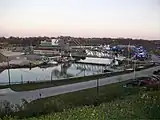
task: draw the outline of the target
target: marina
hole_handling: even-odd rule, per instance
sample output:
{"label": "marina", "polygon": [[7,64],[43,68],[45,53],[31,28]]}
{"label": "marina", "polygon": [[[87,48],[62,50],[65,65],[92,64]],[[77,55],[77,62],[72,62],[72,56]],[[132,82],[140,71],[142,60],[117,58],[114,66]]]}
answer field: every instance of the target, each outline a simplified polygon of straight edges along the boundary
{"label": "marina", "polygon": [[[98,74],[105,72],[112,72],[124,71],[126,68],[123,66],[128,66],[132,68],[134,63],[133,62],[134,59],[144,59],[148,56],[145,50],[141,47],[136,48],[135,46],[130,47],[130,45],[122,46],[122,47],[110,45],[90,46],[84,46],[80,44],[73,39],[77,46],[73,46],[69,44],[70,40],[64,39],[49,39],[47,40],[43,40],[37,47],[29,46],[25,48],[17,47],[12,50],[1,49],[0,55],[1,59],[0,66],[0,85],[9,84],[19,84],[29,82],[35,82],[55,80],[60,80],[65,78],[80,77]],[[132,50],[128,51],[127,55],[124,55],[124,47]],[[127,64],[123,61],[128,61],[131,60]],[[129,55],[133,57],[129,59]]]}

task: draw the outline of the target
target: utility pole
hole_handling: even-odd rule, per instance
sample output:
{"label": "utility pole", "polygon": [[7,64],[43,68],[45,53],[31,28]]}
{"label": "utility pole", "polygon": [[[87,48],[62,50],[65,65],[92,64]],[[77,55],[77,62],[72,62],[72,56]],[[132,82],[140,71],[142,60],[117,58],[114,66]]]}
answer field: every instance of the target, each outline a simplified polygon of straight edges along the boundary
{"label": "utility pole", "polygon": [[8,69],[8,74],[9,84],[9,86],[11,81],[10,76],[10,69],[9,60],[7,56]]}
{"label": "utility pole", "polygon": [[51,83],[52,81],[52,71],[51,73]]}
{"label": "utility pole", "polygon": [[99,77],[97,80],[97,99],[99,95]]}
{"label": "utility pole", "polygon": [[128,48],[128,64],[129,66],[129,62],[130,50],[130,43],[129,41]]}
{"label": "utility pole", "polygon": [[23,75],[21,73],[21,82],[23,85]]}
{"label": "utility pole", "polygon": [[136,78],[136,61],[134,61],[134,81]]}

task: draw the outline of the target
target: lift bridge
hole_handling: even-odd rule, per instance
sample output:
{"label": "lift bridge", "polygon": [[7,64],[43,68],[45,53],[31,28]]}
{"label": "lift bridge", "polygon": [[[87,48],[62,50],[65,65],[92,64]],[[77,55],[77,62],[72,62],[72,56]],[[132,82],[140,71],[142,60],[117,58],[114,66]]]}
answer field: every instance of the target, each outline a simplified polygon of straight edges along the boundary
{"label": "lift bridge", "polygon": [[105,58],[114,59],[114,56],[112,54],[105,52],[98,51],[90,50],[87,49],[86,51],[87,55],[87,57],[98,57]]}

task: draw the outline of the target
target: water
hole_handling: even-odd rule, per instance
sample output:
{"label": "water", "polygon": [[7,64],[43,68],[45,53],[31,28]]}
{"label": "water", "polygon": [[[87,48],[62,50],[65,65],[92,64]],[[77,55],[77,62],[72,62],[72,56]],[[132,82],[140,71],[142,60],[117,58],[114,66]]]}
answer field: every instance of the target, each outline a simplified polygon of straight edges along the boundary
{"label": "water", "polygon": [[[64,78],[74,77],[79,76],[84,76],[91,75],[95,74],[102,73],[102,71],[106,68],[103,66],[92,65],[82,64],[75,64],[77,63],[71,64],[71,63],[69,64],[62,64],[57,66],[45,68],[41,68],[37,67],[31,69],[31,71],[29,68],[25,68],[11,69],[10,70],[11,83],[17,83],[31,81],[40,81],[51,80],[56,80]],[[0,72],[0,84],[8,84],[8,70],[5,70]]]}

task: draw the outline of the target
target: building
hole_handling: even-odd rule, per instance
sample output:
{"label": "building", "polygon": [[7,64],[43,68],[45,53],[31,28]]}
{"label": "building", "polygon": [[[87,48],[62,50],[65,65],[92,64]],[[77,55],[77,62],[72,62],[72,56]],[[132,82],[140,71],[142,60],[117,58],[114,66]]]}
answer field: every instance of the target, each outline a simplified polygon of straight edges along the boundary
{"label": "building", "polygon": [[49,47],[54,46],[58,46],[59,44],[57,39],[50,39],[42,41],[41,40],[40,46],[43,47],[41,46],[47,47],[48,46]]}
{"label": "building", "polygon": [[50,39],[42,41],[41,42],[40,44],[39,47],[35,48],[34,49],[33,53],[36,54],[41,55],[45,55],[49,56],[58,55],[60,50],[60,47],[57,39]]}

